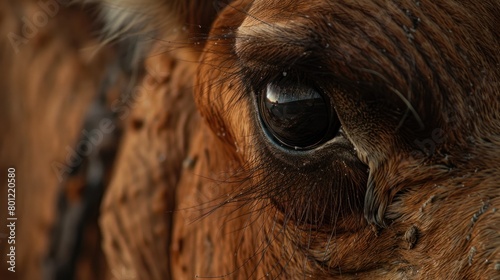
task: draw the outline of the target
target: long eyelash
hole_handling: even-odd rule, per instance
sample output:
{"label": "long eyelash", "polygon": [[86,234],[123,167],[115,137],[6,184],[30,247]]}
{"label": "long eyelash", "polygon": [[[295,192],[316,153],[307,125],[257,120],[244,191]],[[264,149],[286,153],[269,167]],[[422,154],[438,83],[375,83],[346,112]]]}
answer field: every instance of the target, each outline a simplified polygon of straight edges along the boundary
{"label": "long eyelash", "polygon": [[[412,113],[414,117],[417,121],[420,127],[420,129],[424,129],[424,125],[423,122],[418,113],[408,99],[400,92],[395,88],[391,86],[390,87],[390,82],[383,76],[379,73],[375,71],[368,69],[358,69],[358,70],[372,74],[384,80],[392,92],[396,94],[404,103],[406,105],[408,110]],[[398,128],[401,126],[404,121],[404,119],[403,118],[398,126]]]}
{"label": "long eyelash", "polygon": [[[313,185],[311,190],[299,189],[296,185],[308,185],[297,183],[297,181],[308,181],[307,175],[291,178],[289,174],[292,170],[283,170],[271,164],[272,160],[264,157],[256,162],[244,162],[239,169],[232,172],[228,178],[221,180],[212,177],[212,183],[229,190],[230,186],[236,186],[233,191],[223,195],[205,204],[198,206],[205,209],[204,214],[194,221],[205,218],[224,207],[232,205],[237,205],[226,216],[226,221],[242,218],[241,214],[237,214],[240,209],[247,207],[248,220],[243,227],[234,231],[256,230],[254,221],[266,213],[274,213],[274,229],[279,223],[283,235],[292,220],[294,227],[308,227],[306,251],[311,246],[311,242],[318,237],[312,236],[313,228],[316,230],[326,226],[323,230],[327,232],[328,241],[325,247],[324,258],[329,254],[327,249],[331,241],[336,235],[335,229],[328,226],[345,216],[350,216],[346,212],[354,213],[361,205],[354,205],[354,201],[362,201],[357,197],[352,197],[342,202],[340,198],[344,189],[340,188],[340,193],[334,191],[332,186],[326,188],[327,192],[332,198],[331,204],[323,203],[314,200],[315,196],[310,196],[309,192],[325,194],[325,183]],[[251,98],[252,91],[257,85],[245,77],[252,75],[259,77],[262,73],[250,72],[239,65],[229,64],[226,69],[217,68],[223,75],[218,81],[211,81],[212,85],[221,85],[233,82],[237,88],[233,88],[234,93],[239,91],[240,95],[233,95],[224,112],[216,112],[224,118],[233,114],[241,103]],[[273,232],[263,233],[267,230],[263,225],[257,230],[264,235],[270,236],[270,240],[263,240],[259,248],[254,248],[254,252],[239,264],[233,272],[223,275],[209,277],[224,277],[236,273],[253,259],[257,259],[254,269],[250,268],[252,275],[257,269],[258,264],[262,261],[268,249],[277,238]],[[294,248],[289,258],[275,264],[278,270],[271,274],[276,277],[287,273],[286,268],[292,261],[299,248]],[[260,135],[246,135],[246,143],[261,143]],[[257,154],[269,156],[269,152],[263,147],[256,147]],[[278,200],[287,206],[280,209],[276,209]],[[222,98],[229,93],[222,92],[214,99]],[[219,53],[220,57],[231,56],[235,54]],[[283,219],[277,219],[278,214],[283,215]],[[309,261],[306,260],[303,265],[305,269]],[[358,185],[365,185],[362,181]],[[264,206],[258,206],[264,202]],[[281,197],[286,197],[285,201]]]}
{"label": "long eyelash", "polygon": [[[213,184],[222,188],[229,188],[229,186],[236,186],[233,191],[214,199],[193,207],[175,210],[182,211],[202,210],[203,214],[191,221],[193,223],[205,218],[224,207],[231,205],[237,205],[226,216],[224,222],[229,222],[234,219],[241,219],[246,217],[246,221],[240,229],[233,229],[233,234],[249,230],[255,231],[265,238],[247,259],[235,265],[234,271],[218,276],[204,276],[208,278],[222,278],[236,273],[247,264],[253,263],[254,267],[249,269],[250,276],[257,272],[258,266],[264,259],[271,246],[286,246],[274,243],[281,238],[286,238],[285,234],[288,227],[307,228],[306,233],[307,244],[305,250],[309,249],[316,236],[312,234],[314,230],[324,227],[329,241],[336,237],[336,229],[329,227],[344,215],[349,215],[345,211],[354,212],[359,206],[351,203],[359,200],[353,197],[347,200],[347,204],[339,198],[344,190],[340,187],[340,193],[336,193],[331,186],[324,189],[325,184],[311,186],[312,190],[301,189],[296,187],[299,181],[305,182],[309,179],[306,174],[291,179],[289,175],[290,170],[282,170],[266,162],[273,162],[263,157],[260,162],[247,162],[242,164],[240,168],[230,174],[222,176],[227,178],[222,180],[218,178],[206,178]],[[254,81],[265,82],[270,79],[269,73],[261,73],[257,71],[250,71],[239,65],[229,65],[227,69],[218,68],[224,77],[216,81],[212,81],[213,85],[233,83],[240,87],[233,90],[248,93],[252,89],[260,85]],[[199,41],[215,42],[236,38],[234,33],[219,37],[200,33],[190,38],[190,42],[178,41],[162,41],[151,36],[152,40],[164,42],[165,46],[164,53],[184,48],[190,48]],[[267,272],[274,277],[286,276],[288,267],[299,252],[300,248],[293,248],[288,257],[275,263],[273,270]],[[233,97],[229,102],[223,117],[232,113],[247,98],[252,98],[249,94],[240,94]],[[324,204],[314,200],[318,197],[308,195],[311,191],[320,194],[327,194],[333,198],[332,205]],[[264,215],[270,215],[273,222],[270,228],[255,223]],[[261,143],[260,135],[247,135],[246,143]],[[263,146],[256,149],[258,154],[270,156]],[[293,70],[297,65],[297,60],[291,62],[290,75],[294,75]],[[234,53],[219,53],[220,58],[234,56]],[[303,268],[305,274],[309,260],[304,259]],[[241,214],[237,211],[244,207],[249,212]],[[276,208],[278,202],[285,205],[280,209]],[[328,242],[324,253],[326,259],[327,254]],[[221,93],[217,98],[221,98],[227,93]],[[291,248],[281,248],[285,251]],[[202,63],[210,63],[209,60]],[[260,80],[260,76],[265,77]]]}
{"label": "long eyelash", "polygon": [[[211,205],[205,204],[204,207],[208,207],[209,211],[200,219],[205,217],[226,206],[237,204],[237,208],[227,214],[227,219],[238,219],[242,216],[234,216],[240,208],[250,205],[248,213],[242,215],[248,215],[248,220],[256,220],[264,213],[278,213],[279,210],[275,208],[269,202],[262,206],[256,202],[270,201],[274,200],[293,190],[294,183],[291,179],[287,179],[287,172],[276,178],[268,177],[261,182],[258,179],[266,175],[280,174],[280,171],[270,165],[264,165],[257,167],[252,167],[252,164],[246,163],[238,170],[232,173],[230,177],[221,181],[213,180],[222,187],[227,187],[232,184],[243,186],[240,188],[236,187],[234,191],[229,193],[229,197],[224,195],[212,201]],[[284,231],[289,224],[289,221],[293,220],[296,228],[309,225],[308,219],[312,210],[317,206],[311,198],[304,200],[309,190],[299,190],[292,191],[289,201],[291,205],[281,210],[284,216],[282,221],[275,220],[274,223],[280,223]],[[334,222],[344,215],[349,215],[341,209],[348,209],[355,212],[354,207],[350,202],[358,200],[354,197],[347,201],[347,205],[343,205],[339,200],[338,195],[334,195],[336,200],[333,203],[334,207],[330,215],[332,220],[324,222],[323,217],[327,211],[327,207],[331,207],[332,205],[321,205],[324,209],[309,228],[319,228],[326,223]],[[257,258],[266,252],[266,249],[254,248],[255,252],[249,256],[249,259],[238,267],[239,270],[252,258]],[[324,259],[328,253],[326,249],[336,234],[333,228],[329,233],[328,242],[325,247]],[[244,226],[238,230],[255,230],[253,222],[246,222]],[[315,238],[309,230],[308,237],[311,241]],[[272,233],[269,243],[272,243],[275,237]],[[294,209],[300,209],[299,215],[291,214],[297,211]],[[293,257],[292,255],[289,260],[285,260],[285,267]],[[260,244],[266,248],[272,244]],[[251,182],[256,178],[259,184]],[[275,182],[282,182],[278,187]],[[260,227],[259,232],[265,229]],[[318,193],[322,190],[318,188]],[[328,189],[330,193],[333,189]],[[236,273],[237,270],[230,273]]]}

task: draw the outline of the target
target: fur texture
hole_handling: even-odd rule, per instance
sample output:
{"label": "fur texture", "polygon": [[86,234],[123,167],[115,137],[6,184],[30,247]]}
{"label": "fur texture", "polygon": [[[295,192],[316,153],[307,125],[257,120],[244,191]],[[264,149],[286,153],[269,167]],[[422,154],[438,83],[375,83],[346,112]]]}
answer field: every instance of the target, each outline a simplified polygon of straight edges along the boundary
{"label": "fur texture", "polygon": [[[500,66],[499,2],[492,0],[479,2],[465,0],[433,2],[411,1],[303,1],[248,0],[232,2],[220,12],[217,5],[205,11],[206,1],[171,1],[137,4],[130,2],[109,14],[110,32],[152,31],[160,36],[159,45],[166,42],[183,48],[163,54],[175,59],[193,75],[182,79],[187,88],[193,88],[197,109],[204,119],[192,125],[198,129],[189,136],[188,162],[170,187],[174,189],[176,210],[171,225],[172,236],[168,246],[170,271],[151,276],[146,265],[135,265],[135,272],[142,279],[169,276],[173,279],[189,279],[195,276],[243,279],[286,279],[310,277],[320,279],[493,279],[500,278],[500,172],[498,164],[500,157]],[[306,81],[316,84],[330,101],[343,126],[338,138],[309,151],[292,151],[281,148],[264,132],[255,103],[267,84],[284,75],[296,82]],[[180,38],[170,31],[188,26]],[[122,241],[121,246],[130,252],[138,249]],[[111,240],[121,233],[109,230],[106,237]],[[107,253],[112,257],[119,254],[109,245]],[[192,55],[190,61],[183,60],[183,50]],[[124,184],[118,176],[114,185]],[[114,199],[108,193],[108,206]]]}

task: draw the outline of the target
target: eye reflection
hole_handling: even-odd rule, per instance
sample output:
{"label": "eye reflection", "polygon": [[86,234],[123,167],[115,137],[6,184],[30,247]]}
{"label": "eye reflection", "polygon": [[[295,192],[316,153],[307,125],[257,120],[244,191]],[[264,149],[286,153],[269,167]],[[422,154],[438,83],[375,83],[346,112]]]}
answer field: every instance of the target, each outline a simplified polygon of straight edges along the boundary
{"label": "eye reflection", "polygon": [[262,120],[265,126],[277,141],[283,146],[295,149],[310,149],[328,140],[335,135],[340,126],[339,122],[331,107],[330,103],[322,94],[312,87],[306,85],[281,82],[276,83],[269,83],[259,98],[259,112]]}

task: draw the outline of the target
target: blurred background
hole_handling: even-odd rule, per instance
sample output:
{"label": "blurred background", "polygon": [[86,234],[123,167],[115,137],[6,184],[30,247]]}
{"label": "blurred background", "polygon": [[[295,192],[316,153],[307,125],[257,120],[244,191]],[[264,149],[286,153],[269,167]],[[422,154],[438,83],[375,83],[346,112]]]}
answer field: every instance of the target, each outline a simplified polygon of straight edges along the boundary
{"label": "blurred background", "polygon": [[[0,0],[0,183],[0,279],[111,279],[101,248],[101,238],[97,225],[97,217],[104,187],[108,182],[121,129],[109,109],[109,99],[120,91],[118,87],[123,76],[117,65],[120,54],[110,46],[105,46],[99,42],[99,24],[97,14],[91,5],[85,7],[68,4],[69,0]],[[7,168],[15,168],[16,183],[15,212],[15,272],[9,271],[8,255],[11,245],[7,243],[10,231],[7,227]]]}

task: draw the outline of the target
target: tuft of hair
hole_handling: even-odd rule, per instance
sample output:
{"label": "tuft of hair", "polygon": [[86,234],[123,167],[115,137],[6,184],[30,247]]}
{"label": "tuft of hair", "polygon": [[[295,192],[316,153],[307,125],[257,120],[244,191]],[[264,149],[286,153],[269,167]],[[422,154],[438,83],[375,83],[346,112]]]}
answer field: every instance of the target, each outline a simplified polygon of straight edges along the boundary
{"label": "tuft of hair", "polygon": [[98,16],[103,24],[100,34],[103,44],[114,42],[120,45],[119,49],[123,51],[125,56],[121,64],[127,68],[132,68],[140,63],[144,58],[155,38],[159,36],[160,32],[168,27],[178,26],[181,21],[182,7],[182,0],[76,0],[72,3],[78,3],[96,5]]}
{"label": "tuft of hair", "polygon": [[124,52],[124,66],[132,68],[137,67],[147,54],[155,41],[163,40],[171,35],[178,34],[180,30],[185,31],[189,39],[204,41],[210,29],[213,20],[219,11],[225,7],[232,0],[218,0],[214,1],[198,0],[70,0],[76,2],[97,6],[97,13],[103,24],[101,37],[104,44],[116,42],[120,45],[119,49]]}

